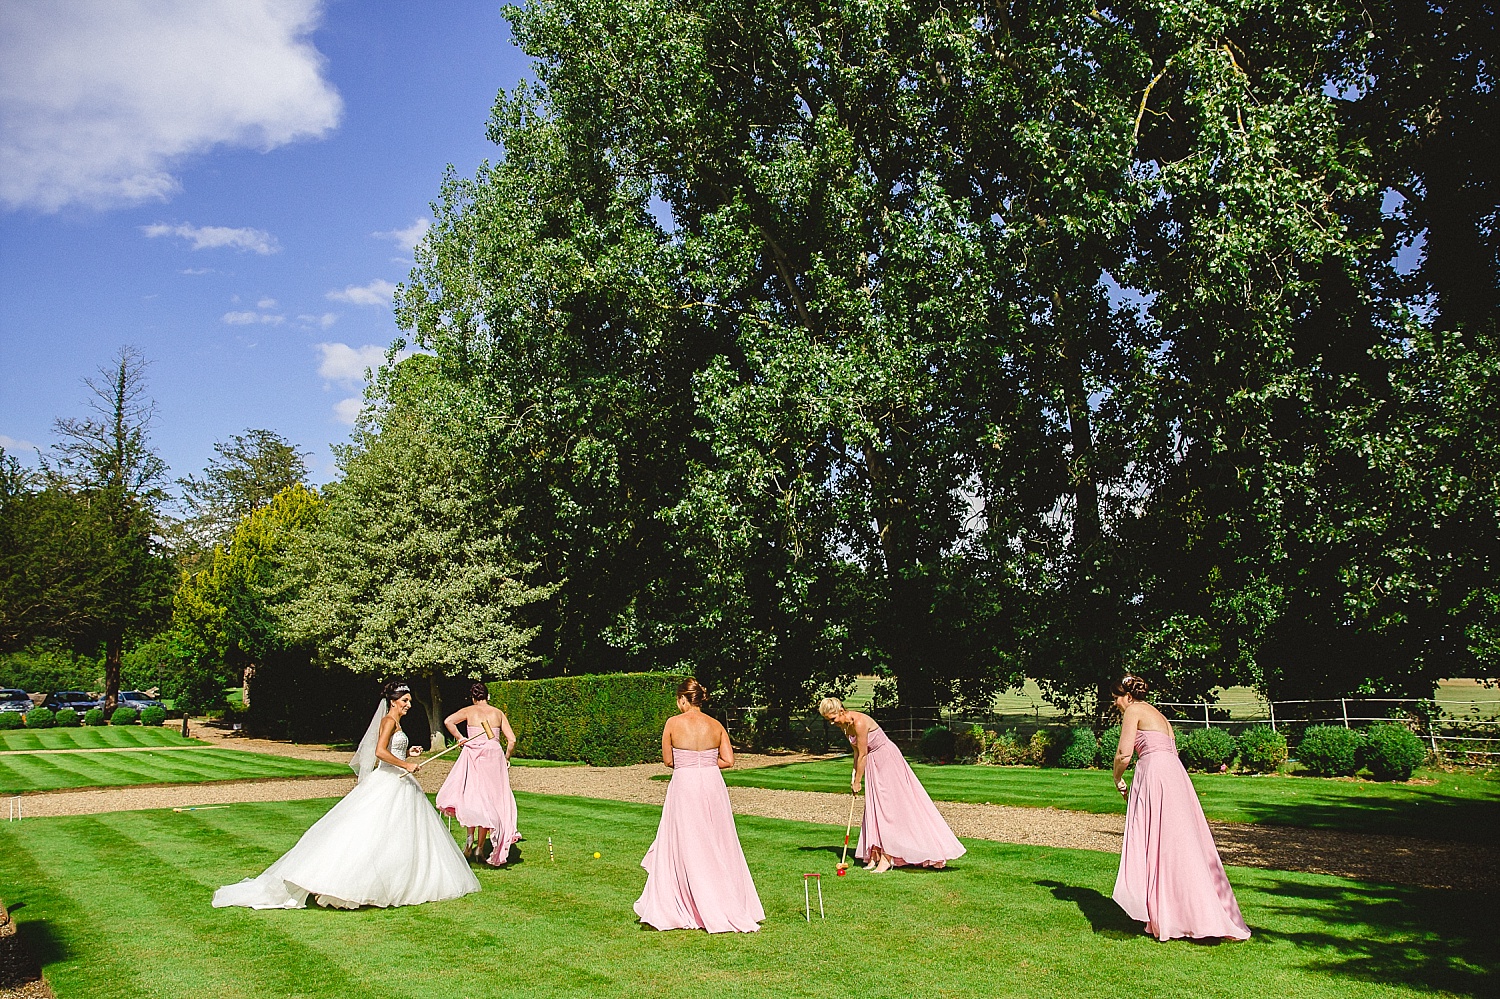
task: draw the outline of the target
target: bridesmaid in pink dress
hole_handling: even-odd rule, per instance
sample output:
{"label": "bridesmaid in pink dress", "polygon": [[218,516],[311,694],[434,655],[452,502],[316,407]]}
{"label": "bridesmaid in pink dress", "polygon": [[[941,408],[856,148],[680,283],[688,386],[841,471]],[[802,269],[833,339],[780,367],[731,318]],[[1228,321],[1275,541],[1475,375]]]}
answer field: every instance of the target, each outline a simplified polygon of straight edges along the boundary
{"label": "bridesmaid in pink dress", "polygon": [[709,692],[691,677],[680,684],[676,701],[680,714],[668,720],[662,734],[662,762],[673,769],[656,837],[640,865],[648,872],[647,884],[633,908],[642,922],[657,929],[704,929],[710,932],[756,932],[765,916],[738,839],[727,790],[720,770],[733,766],[733,751],[724,726],[701,711]]}
{"label": "bridesmaid in pink dress", "polygon": [[[1177,754],[1172,728],[1165,716],[1144,700],[1150,686],[1140,678],[1129,674],[1113,686],[1114,703],[1122,715],[1121,733],[1113,769],[1117,789],[1128,798],[1121,861],[1112,897],[1132,919],[1144,923],[1148,933],[1163,941],[1177,937],[1247,939],[1250,935],[1228,881],[1195,790]],[[1132,755],[1139,755],[1128,791],[1123,776]]]}
{"label": "bridesmaid in pink dress", "polygon": [[[516,744],[516,737],[505,713],[489,704],[487,684],[477,681],[471,685],[471,705],[445,718],[445,726],[456,741],[463,743],[463,749],[436,796],[438,811],[457,819],[469,832],[465,853],[468,857],[485,857],[487,837],[490,847],[486,861],[494,867],[507,863],[511,845],[519,840],[517,804],[509,782],[509,760]],[[459,734],[458,725],[466,723],[466,737]],[[503,749],[498,739],[500,734],[506,741]],[[487,724],[494,735],[487,735],[484,728]]]}
{"label": "bridesmaid in pink dress", "polygon": [[967,851],[950,830],[899,749],[867,714],[846,709],[838,698],[828,697],[819,702],[820,714],[845,732],[856,752],[851,789],[856,795],[867,777],[868,786],[856,857],[865,861],[865,869],[881,874],[894,866],[923,866],[941,868]]}

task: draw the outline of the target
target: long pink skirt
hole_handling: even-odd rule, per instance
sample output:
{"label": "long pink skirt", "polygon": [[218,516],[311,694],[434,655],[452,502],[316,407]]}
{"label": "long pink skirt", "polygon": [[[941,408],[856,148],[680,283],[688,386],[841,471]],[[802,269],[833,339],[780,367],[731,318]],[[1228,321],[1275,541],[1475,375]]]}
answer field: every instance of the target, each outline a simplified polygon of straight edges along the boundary
{"label": "long pink skirt", "polygon": [[1138,732],[1135,746],[1138,759],[1129,793],[1122,854],[1113,898],[1132,919],[1145,923],[1147,932],[1163,941],[1178,937],[1246,939],[1250,936],[1229,883],[1193,785],[1177,756],[1174,738],[1168,733]]}
{"label": "long pink skirt", "polygon": [[503,744],[482,734],[471,739],[460,749],[457,761],[437,793],[436,802],[439,812],[453,817],[466,828],[480,827],[490,831],[492,850],[486,861],[494,866],[503,866],[507,861],[511,845],[519,840],[517,803],[509,783],[508,767]]}
{"label": "long pink skirt", "polygon": [[674,748],[674,770],[665,799],[657,835],[640,865],[648,872],[647,884],[633,908],[642,921],[658,930],[704,929],[710,932],[756,932],[765,916],[738,839],[727,790],[717,764],[718,750],[691,751]]}
{"label": "long pink skirt", "polygon": [[964,854],[966,849],[953,834],[896,745],[880,729],[868,733],[864,778],[866,799],[856,854],[857,859],[867,860],[870,848],[877,848],[897,865],[941,867]]}

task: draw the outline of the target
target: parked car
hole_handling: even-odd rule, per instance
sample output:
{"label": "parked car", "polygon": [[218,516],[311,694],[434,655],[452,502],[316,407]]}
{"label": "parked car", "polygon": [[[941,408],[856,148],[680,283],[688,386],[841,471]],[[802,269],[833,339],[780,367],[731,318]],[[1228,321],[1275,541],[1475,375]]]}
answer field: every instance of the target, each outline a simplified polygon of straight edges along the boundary
{"label": "parked car", "polygon": [[65,708],[70,708],[81,714],[90,709],[100,706],[101,702],[89,696],[85,691],[59,691],[48,694],[41,706],[54,711]]}
{"label": "parked car", "polygon": [[149,696],[144,692],[133,690],[123,690],[118,693],[116,706],[132,708],[138,711],[151,707],[163,708],[162,702]]}
{"label": "parked car", "polygon": [[25,690],[11,688],[2,688],[0,692],[0,711],[23,713],[30,710],[33,706],[32,701]]}

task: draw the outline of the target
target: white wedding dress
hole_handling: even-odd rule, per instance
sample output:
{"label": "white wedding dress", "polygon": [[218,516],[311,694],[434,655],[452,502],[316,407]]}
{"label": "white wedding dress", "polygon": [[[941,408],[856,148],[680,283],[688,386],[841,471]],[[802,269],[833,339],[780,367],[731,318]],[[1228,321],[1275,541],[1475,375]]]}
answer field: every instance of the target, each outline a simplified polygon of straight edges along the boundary
{"label": "white wedding dress", "polygon": [[[305,832],[294,847],[260,875],[216,890],[213,907],[243,906],[257,908],[305,908],[309,894],[321,905],[341,908],[402,906],[455,898],[480,890],[480,884],[450,832],[413,777],[395,766],[374,759],[370,733],[351,765],[362,774],[355,788]],[[410,739],[398,728],[390,738],[390,753],[404,760]],[[378,709],[372,732],[385,712]]]}

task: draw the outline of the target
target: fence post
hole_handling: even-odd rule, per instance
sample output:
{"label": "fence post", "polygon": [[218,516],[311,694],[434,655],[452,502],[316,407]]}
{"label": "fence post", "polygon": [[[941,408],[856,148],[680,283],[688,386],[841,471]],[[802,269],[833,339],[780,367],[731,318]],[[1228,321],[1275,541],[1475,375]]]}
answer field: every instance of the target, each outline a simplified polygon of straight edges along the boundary
{"label": "fence post", "polygon": [[1204,721],[1206,729],[1210,727],[1209,706],[1207,702],[1203,702],[1204,714]]}
{"label": "fence post", "polygon": [[1274,713],[1274,701],[1267,700],[1270,718],[1270,724],[1274,734],[1277,731]]}
{"label": "fence post", "polygon": [[1344,725],[1346,729],[1350,728],[1349,720],[1347,712],[1347,700],[1341,697],[1340,699]]}

